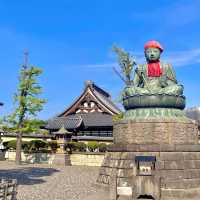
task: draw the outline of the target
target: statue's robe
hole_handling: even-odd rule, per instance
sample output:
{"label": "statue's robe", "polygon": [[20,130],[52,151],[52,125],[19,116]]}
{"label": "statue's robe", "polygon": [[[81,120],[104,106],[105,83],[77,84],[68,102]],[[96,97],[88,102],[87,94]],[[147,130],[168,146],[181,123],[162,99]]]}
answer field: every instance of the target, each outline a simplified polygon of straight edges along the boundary
{"label": "statue's robe", "polygon": [[155,76],[150,76],[148,72],[148,64],[139,65],[135,72],[134,76],[133,85],[128,86],[125,90],[124,96],[138,94],[165,94],[178,95],[182,95],[183,93],[183,86],[177,83],[175,72],[170,64],[160,62],[160,68],[161,72],[158,76],[158,74]]}

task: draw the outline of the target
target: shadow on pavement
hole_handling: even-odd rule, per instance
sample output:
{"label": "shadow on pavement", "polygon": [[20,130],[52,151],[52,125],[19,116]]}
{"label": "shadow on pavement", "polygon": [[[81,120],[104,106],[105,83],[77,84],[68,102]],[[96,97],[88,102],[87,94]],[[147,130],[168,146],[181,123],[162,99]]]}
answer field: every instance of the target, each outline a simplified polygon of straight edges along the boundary
{"label": "shadow on pavement", "polygon": [[45,182],[46,182],[42,177],[46,176],[50,176],[54,173],[59,172],[59,170],[52,168],[42,168],[36,167],[38,168],[32,167],[21,167],[23,168],[10,169],[4,170],[6,169],[0,169],[0,178],[11,179],[17,179],[18,186],[19,185],[28,185],[41,184]]}

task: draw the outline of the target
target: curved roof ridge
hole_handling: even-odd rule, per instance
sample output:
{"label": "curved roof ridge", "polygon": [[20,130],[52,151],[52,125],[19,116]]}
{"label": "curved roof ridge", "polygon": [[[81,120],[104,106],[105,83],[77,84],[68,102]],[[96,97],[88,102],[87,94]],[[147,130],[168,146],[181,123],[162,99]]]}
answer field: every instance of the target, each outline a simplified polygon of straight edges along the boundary
{"label": "curved roof ridge", "polygon": [[109,96],[109,98],[102,95],[102,94],[95,90],[94,92],[96,96],[104,105],[110,109],[116,113],[114,114],[119,114],[121,111],[113,102],[111,98]]}
{"label": "curved roof ridge", "polygon": [[85,87],[82,93],[75,99],[71,105],[67,107],[64,111],[56,115],[56,117],[60,117],[66,113],[70,111],[71,108],[81,100],[81,98],[83,98],[88,88],[90,89],[93,94],[94,92],[95,97],[109,110],[110,110],[116,114],[119,114],[121,111],[112,101],[111,97],[109,93],[102,89],[93,82],[91,81],[86,81],[85,83]]}

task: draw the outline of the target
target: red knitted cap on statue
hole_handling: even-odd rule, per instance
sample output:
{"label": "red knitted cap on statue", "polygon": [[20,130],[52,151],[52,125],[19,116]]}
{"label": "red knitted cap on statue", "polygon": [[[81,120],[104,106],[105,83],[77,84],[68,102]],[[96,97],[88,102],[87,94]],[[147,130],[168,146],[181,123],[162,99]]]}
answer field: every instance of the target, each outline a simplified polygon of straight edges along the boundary
{"label": "red knitted cap on statue", "polygon": [[158,48],[162,51],[161,52],[163,51],[163,47],[158,43],[160,42],[154,41],[153,40],[148,42],[144,45],[144,49],[151,48]]}

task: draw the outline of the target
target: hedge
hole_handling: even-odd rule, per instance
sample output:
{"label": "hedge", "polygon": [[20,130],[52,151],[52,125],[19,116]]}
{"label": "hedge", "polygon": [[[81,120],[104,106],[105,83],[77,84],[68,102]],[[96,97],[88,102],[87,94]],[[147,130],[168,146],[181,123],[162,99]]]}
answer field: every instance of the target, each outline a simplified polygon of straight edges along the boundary
{"label": "hedge", "polygon": [[58,141],[50,141],[49,143],[48,141],[48,146],[51,150],[52,152],[56,152],[59,147],[58,143],[56,142]]}
{"label": "hedge", "polygon": [[65,150],[69,152],[75,151],[82,152],[87,152],[85,151],[94,152],[106,152],[107,148],[107,144],[103,143],[99,143],[95,141],[91,141],[87,143],[87,144],[83,142],[69,142],[65,143]]}
{"label": "hedge", "polygon": [[45,142],[41,140],[31,140],[28,145],[29,145],[29,151],[38,151],[42,149],[48,149],[48,145],[47,142]]}
{"label": "hedge", "polygon": [[[27,151],[35,151],[44,150],[44,149],[48,150],[48,144],[45,142],[41,140],[30,140],[32,141],[27,142],[29,141],[22,141],[22,150]],[[11,140],[7,142],[4,142],[3,144],[6,148],[7,149],[11,149],[16,150],[16,140]]]}
{"label": "hedge", "polygon": [[[108,145],[104,143],[99,143],[95,141],[91,141],[86,144],[87,143],[82,142],[78,142],[70,141],[72,142],[67,142],[64,147],[66,151],[70,152],[74,151],[81,152],[87,152],[85,151],[94,152],[106,152]],[[32,140],[30,141],[22,141],[22,150],[28,153],[31,152],[50,152],[50,151],[55,153],[59,147],[59,144],[55,141],[46,142],[41,140]],[[7,142],[4,142],[3,144],[6,148],[7,149],[11,149],[16,150],[16,140],[11,140]]]}

